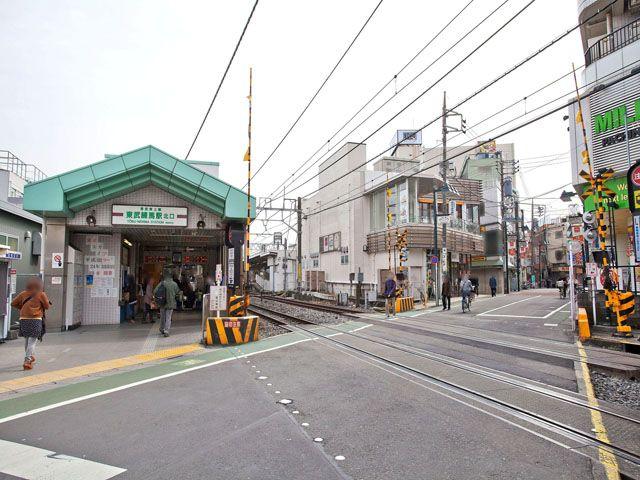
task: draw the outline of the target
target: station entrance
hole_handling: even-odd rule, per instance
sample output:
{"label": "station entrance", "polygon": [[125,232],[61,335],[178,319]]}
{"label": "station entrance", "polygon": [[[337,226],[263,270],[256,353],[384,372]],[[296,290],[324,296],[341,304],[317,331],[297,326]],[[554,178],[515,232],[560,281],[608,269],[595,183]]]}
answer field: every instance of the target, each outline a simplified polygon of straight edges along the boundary
{"label": "station entrance", "polygon": [[200,325],[202,298],[208,288],[208,279],[214,278],[217,265],[223,273],[223,283],[232,287],[239,284],[239,261],[228,262],[229,255],[225,240],[225,229],[231,225],[241,225],[246,216],[246,194],[198,168],[197,162],[187,163],[150,146],[118,156],[112,156],[100,162],[31,184],[25,189],[24,204],[27,210],[43,216],[44,254],[44,282],[47,293],[53,304],[47,316],[47,328],[66,330],[82,325],[118,324],[129,321],[133,313],[138,323],[143,319],[143,296],[147,282],[157,285],[164,275],[170,274],[181,289],[175,321]]}

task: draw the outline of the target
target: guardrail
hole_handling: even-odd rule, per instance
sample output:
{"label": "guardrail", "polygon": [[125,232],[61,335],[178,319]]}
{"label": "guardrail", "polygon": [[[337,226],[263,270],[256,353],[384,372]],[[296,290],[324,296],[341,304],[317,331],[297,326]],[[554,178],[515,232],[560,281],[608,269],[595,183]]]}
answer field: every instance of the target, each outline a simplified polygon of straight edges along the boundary
{"label": "guardrail", "polygon": [[586,51],[585,56],[585,65],[589,65],[595,61],[600,59],[640,39],[640,19],[635,20],[607,35],[599,40]]}

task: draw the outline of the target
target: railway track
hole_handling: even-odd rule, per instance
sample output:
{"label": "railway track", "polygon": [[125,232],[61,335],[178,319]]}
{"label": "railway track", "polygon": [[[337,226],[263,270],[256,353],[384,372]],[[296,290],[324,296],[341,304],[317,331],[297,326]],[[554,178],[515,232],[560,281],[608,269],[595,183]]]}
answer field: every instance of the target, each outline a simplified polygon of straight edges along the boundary
{"label": "railway track", "polygon": [[[347,350],[376,361],[385,366],[398,370],[455,394],[515,417],[536,427],[544,429],[553,434],[559,434],[569,440],[579,442],[593,449],[592,455],[577,451],[599,462],[602,454],[615,456],[621,466],[620,470],[633,476],[625,478],[640,478],[640,448],[623,446],[603,440],[596,434],[586,431],[532,410],[526,406],[520,405],[427,372],[420,368],[397,360],[397,352],[401,352],[417,358],[433,361],[494,381],[544,397],[589,412],[593,411],[620,425],[629,426],[633,429],[632,444],[637,441],[640,430],[640,419],[592,404],[570,392],[564,392],[502,372],[472,364],[444,355],[432,353],[427,350],[352,332],[347,332],[329,325],[321,325],[306,319],[268,307],[250,307],[254,312],[291,330],[303,333],[333,344],[338,348]],[[310,326],[321,326],[350,337],[360,339],[380,347],[391,349],[396,352],[393,358],[340,340],[309,329]]]}
{"label": "railway track", "polygon": [[302,307],[322,311],[340,314],[352,318],[356,318],[358,314],[364,313],[358,310],[349,308],[329,305],[325,305],[303,301],[283,297],[268,295],[270,296],[265,295],[258,298]]}

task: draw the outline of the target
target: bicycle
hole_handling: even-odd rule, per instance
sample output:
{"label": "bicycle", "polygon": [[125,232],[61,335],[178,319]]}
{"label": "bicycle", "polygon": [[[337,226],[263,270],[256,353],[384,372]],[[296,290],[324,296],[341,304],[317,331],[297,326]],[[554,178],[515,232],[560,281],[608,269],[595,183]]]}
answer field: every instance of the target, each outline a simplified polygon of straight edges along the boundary
{"label": "bicycle", "polygon": [[470,311],[471,299],[470,295],[468,296],[463,296],[462,299],[462,312],[465,313],[466,311]]}

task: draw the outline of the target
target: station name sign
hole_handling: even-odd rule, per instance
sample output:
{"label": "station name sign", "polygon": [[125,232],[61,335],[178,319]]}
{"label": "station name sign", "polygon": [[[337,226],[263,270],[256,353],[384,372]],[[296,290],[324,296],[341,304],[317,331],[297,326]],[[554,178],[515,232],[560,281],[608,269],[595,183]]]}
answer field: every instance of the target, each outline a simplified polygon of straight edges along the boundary
{"label": "station name sign", "polygon": [[[634,114],[628,116],[628,109],[626,105],[622,105],[611,109],[601,114],[597,114],[593,116],[593,126],[595,135],[606,133],[636,122],[640,121],[640,98],[633,103],[634,110]],[[626,136],[625,132],[620,132],[601,139],[603,147],[626,141]],[[640,127],[635,126],[632,128],[628,128],[629,139],[640,137]]]}
{"label": "station name sign", "polygon": [[184,207],[154,206],[135,205],[112,205],[112,225],[169,226],[186,227],[188,218],[188,209]]}

